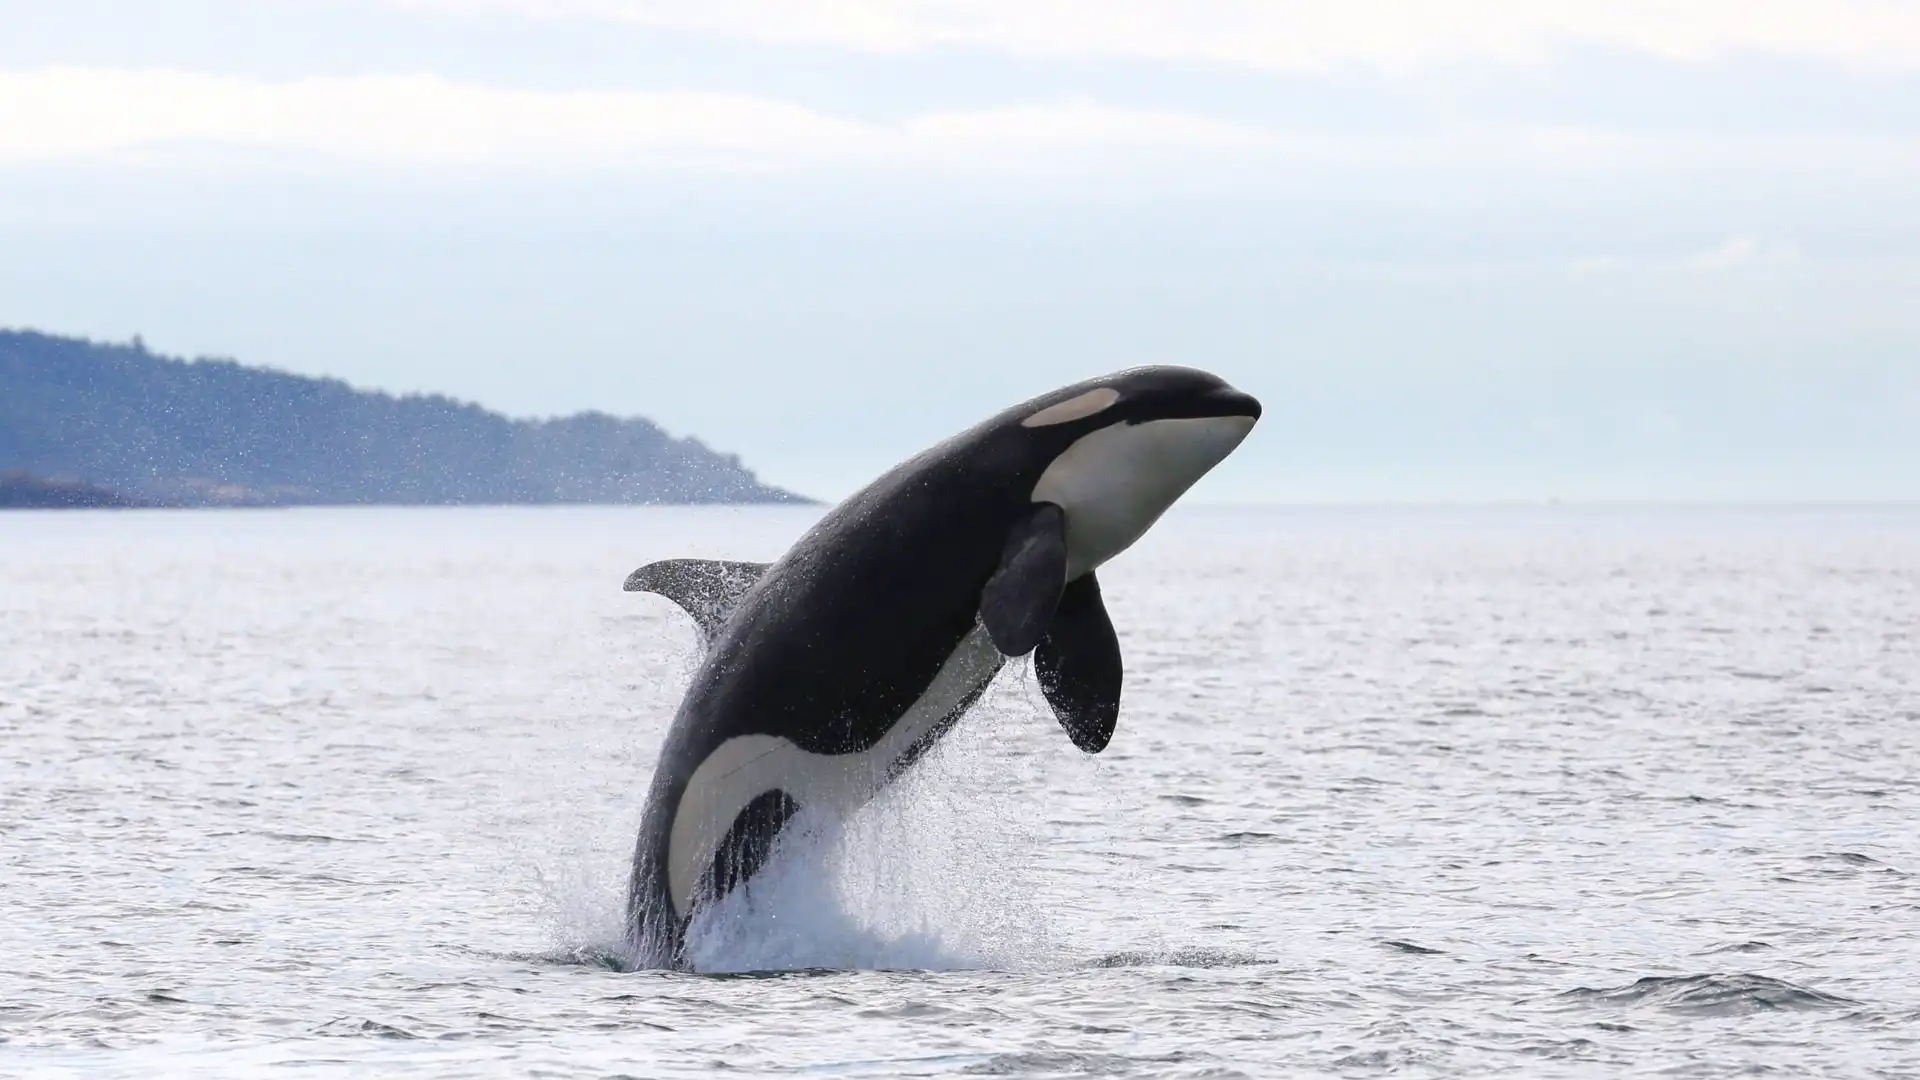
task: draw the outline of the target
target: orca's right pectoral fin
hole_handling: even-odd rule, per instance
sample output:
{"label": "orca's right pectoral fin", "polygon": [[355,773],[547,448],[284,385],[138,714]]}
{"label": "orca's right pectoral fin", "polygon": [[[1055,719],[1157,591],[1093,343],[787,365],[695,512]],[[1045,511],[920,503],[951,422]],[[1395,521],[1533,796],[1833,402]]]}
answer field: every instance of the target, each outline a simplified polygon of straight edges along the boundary
{"label": "orca's right pectoral fin", "polygon": [[1116,726],[1123,679],[1122,659],[1115,631],[1105,609],[1094,573],[1089,572],[1066,586],[1051,625],[1035,654],[1035,672],[1043,693],[1074,744],[1085,753],[1098,753],[1108,745]]}
{"label": "orca's right pectoral fin", "polygon": [[630,592],[651,592],[666,597],[687,612],[697,623],[704,642],[711,642],[732,613],[741,598],[765,573],[769,564],[695,559],[675,559],[651,563],[633,572],[625,581],[624,590]]}
{"label": "orca's right pectoral fin", "polygon": [[998,651],[1009,657],[1024,656],[1036,647],[1052,621],[1066,583],[1065,511],[1053,503],[1036,503],[1031,512],[1010,531],[999,566],[982,591],[978,617]]}

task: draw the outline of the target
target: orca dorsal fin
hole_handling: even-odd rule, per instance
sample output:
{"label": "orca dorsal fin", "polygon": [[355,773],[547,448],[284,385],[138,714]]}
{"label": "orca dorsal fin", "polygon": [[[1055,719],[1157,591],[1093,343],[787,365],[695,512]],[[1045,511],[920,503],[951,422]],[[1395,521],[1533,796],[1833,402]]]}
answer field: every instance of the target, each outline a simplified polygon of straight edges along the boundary
{"label": "orca dorsal fin", "polygon": [[1041,689],[1073,743],[1083,752],[1098,753],[1108,745],[1116,726],[1123,678],[1121,652],[1094,575],[1091,571],[1065,586],[1050,626],[1035,652],[1035,670]]}
{"label": "orca dorsal fin", "polygon": [[636,570],[625,580],[624,591],[656,593],[674,602],[696,621],[704,643],[710,643],[730,616],[741,598],[764,574],[770,564],[700,559],[673,559],[651,563]]}

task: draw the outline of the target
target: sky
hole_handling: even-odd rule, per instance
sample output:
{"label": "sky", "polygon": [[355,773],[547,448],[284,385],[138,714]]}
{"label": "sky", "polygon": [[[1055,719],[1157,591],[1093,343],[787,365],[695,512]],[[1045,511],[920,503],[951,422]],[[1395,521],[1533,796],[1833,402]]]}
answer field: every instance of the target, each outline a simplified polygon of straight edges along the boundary
{"label": "sky", "polygon": [[647,417],[743,457],[764,478],[825,499],[845,495],[901,458],[1005,406],[1065,383],[1142,363],[1209,368],[1263,399],[1261,427],[1194,497],[1215,502],[1920,501],[1920,0],[820,0],[0,0],[0,324],[335,376],[372,389],[444,392],[522,417],[596,410]]}

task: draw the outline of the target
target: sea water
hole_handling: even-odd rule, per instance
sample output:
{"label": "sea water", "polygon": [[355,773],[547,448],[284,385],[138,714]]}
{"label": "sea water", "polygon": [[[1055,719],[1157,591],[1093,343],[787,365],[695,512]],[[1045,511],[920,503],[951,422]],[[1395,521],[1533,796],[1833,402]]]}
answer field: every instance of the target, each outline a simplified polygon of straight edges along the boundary
{"label": "sea water", "polygon": [[1051,717],[1024,662],[907,779],[851,821],[797,831],[764,877],[694,934],[702,975],[622,970],[619,912],[652,759],[698,656],[692,625],[661,598],[619,591],[633,567],[668,555],[772,559],[814,519],[810,509],[405,509],[0,514],[0,1074],[12,1075],[1277,1076],[1913,1075],[1920,1070],[1920,512],[1908,510],[1219,510],[1182,506],[1101,575],[1128,669],[1121,725],[1105,754],[1082,756]]}

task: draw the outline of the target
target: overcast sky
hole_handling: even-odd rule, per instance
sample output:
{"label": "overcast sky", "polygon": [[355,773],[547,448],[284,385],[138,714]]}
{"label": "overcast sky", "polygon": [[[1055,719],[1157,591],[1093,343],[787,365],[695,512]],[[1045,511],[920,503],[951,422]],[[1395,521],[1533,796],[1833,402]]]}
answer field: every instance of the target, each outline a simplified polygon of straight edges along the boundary
{"label": "overcast sky", "polygon": [[645,416],[744,456],[767,479],[831,498],[989,411],[1066,381],[1141,362],[1174,362],[1214,369],[1266,401],[1266,421],[1205,490],[1216,501],[1920,499],[1920,0],[1183,0],[909,0],[899,3],[783,0],[0,0],[0,324],[222,356],[389,389],[443,391],[521,416],[595,409]]}

